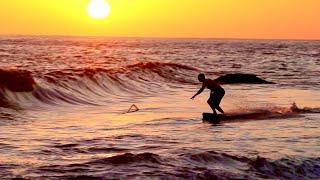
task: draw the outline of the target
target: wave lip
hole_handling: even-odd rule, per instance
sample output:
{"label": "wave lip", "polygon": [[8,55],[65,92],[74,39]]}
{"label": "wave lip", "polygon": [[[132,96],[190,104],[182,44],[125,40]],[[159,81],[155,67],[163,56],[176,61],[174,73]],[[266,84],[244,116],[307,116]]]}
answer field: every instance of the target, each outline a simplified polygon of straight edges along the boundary
{"label": "wave lip", "polygon": [[0,88],[4,88],[10,90],[14,92],[29,92],[34,90],[35,82],[35,81],[32,76],[31,72],[27,71],[28,70],[9,69],[8,70],[0,69]]}
{"label": "wave lip", "polygon": [[158,68],[163,67],[170,67],[178,69],[193,70],[199,70],[196,68],[185,65],[174,63],[168,63],[152,62],[141,62],[131,65],[125,66],[130,69],[133,68],[150,69]]}
{"label": "wave lip", "polygon": [[127,77],[134,81],[138,81],[142,80],[152,82],[156,81],[161,82],[167,83],[188,84],[196,84],[195,78],[200,70],[194,67],[186,65],[174,63],[147,62],[140,62],[135,64],[129,65],[119,69],[115,69],[111,71],[113,73],[117,75],[124,73]]}

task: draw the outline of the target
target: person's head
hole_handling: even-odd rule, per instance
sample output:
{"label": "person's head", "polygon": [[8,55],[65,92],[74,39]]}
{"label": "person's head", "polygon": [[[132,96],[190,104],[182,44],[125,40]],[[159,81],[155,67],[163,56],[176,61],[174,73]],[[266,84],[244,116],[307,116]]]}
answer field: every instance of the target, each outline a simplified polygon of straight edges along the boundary
{"label": "person's head", "polygon": [[202,73],[198,75],[198,79],[201,83],[202,82],[205,80],[205,75]]}

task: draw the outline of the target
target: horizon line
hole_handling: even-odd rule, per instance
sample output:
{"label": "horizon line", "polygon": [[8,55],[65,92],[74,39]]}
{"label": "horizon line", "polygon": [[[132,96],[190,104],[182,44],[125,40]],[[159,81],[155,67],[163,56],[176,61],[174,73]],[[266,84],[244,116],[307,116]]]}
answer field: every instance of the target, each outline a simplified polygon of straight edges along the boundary
{"label": "horizon line", "polygon": [[203,39],[228,40],[271,40],[296,41],[320,41],[320,38],[318,39],[295,38],[289,39],[291,38],[253,38],[247,37],[249,38],[233,37],[182,37],[162,36],[118,36],[98,35],[72,35],[48,34],[0,34],[0,37],[6,37],[4,36],[11,37],[15,37],[13,36],[20,37],[60,37],[71,38],[75,37],[92,38],[130,38],[135,39],[133,38],[140,39],[195,39],[199,40]]}

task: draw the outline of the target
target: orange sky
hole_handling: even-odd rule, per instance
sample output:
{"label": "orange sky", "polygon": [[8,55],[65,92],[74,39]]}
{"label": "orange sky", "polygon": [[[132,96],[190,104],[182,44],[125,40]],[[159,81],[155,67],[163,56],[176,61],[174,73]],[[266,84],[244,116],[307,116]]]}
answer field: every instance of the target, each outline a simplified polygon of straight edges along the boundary
{"label": "orange sky", "polygon": [[90,0],[0,0],[0,34],[45,35],[74,35],[107,36],[162,37],[237,38],[290,39],[320,39],[320,0],[109,0],[112,9],[109,17],[104,20],[99,20],[89,17],[86,10],[88,4]]}

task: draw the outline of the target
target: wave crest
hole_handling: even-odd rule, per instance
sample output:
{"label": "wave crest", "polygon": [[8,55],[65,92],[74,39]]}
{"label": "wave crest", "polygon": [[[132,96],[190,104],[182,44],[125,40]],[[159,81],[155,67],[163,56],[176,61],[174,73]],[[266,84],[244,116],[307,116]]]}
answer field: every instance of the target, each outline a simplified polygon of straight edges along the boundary
{"label": "wave crest", "polygon": [[94,164],[117,165],[123,164],[124,165],[130,163],[137,163],[146,162],[159,164],[161,163],[160,156],[152,153],[144,153],[138,154],[126,153],[124,154],[123,154],[107,158],[100,159],[87,163],[90,164]]}

